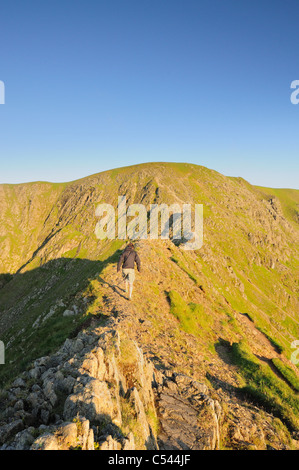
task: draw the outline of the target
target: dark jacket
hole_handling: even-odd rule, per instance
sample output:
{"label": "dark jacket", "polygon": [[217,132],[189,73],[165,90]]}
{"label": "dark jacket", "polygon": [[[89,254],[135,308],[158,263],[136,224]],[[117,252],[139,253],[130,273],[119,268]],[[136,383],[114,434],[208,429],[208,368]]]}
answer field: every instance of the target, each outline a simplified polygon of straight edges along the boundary
{"label": "dark jacket", "polygon": [[136,261],[137,268],[140,273],[141,271],[141,266],[140,259],[138,255],[134,249],[128,246],[123,252],[120,257],[118,263],[117,267],[117,271],[119,271],[121,267],[124,269],[134,269],[134,264]]}

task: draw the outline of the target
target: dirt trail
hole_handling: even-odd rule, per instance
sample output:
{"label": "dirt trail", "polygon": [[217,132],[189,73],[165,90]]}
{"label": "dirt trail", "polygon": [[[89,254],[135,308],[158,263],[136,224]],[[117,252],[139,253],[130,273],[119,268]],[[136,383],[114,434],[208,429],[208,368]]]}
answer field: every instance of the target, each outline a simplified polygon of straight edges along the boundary
{"label": "dirt trail", "polygon": [[[240,383],[240,379],[237,368],[232,362],[230,356],[230,343],[221,340],[215,346],[216,354],[209,354],[199,338],[191,334],[186,333],[181,329],[178,321],[169,311],[170,307],[165,295],[160,295],[156,310],[153,310],[154,298],[149,297],[148,284],[154,284],[158,290],[165,293],[172,288],[169,272],[162,262],[159,267],[153,260],[153,247],[148,243],[137,244],[143,264],[142,274],[136,273],[132,301],[128,300],[122,275],[116,272],[116,265],[109,265],[99,279],[103,291],[104,311],[107,315],[113,314],[121,328],[127,332],[137,343],[141,347],[145,354],[156,366],[164,371],[186,373],[193,376],[197,380],[209,380],[217,390],[222,389],[231,396],[235,396]],[[241,333],[239,340],[246,339],[256,357],[268,364],[278,377],[282,378],[270,360],[276,358],[284,359],[265,335],[259,331],[247,315],[235,312],[236,320],[239,326]],[[194,297],[199,303],[204,300],[202,292],[191,282],[186,273],[180,271],[182,286],[185,282],[190,288],[189,298]],[[170,253],[165,245],[163,254],[169,260]],[[176,264],[171,264],[173,271],[180,269]],[[179,328],[180,341],[177,340],[177,332]]]}
{"label": "dirt trail", "polygon": [[264,334],[256,328],[254,324],[246,314],[241,314],[240,312],[238,319],[242,326],[243,332],[244,330],[244,335],[250,344],[252,352],[257,356],[263,357],[266,359],[271,359],[275,357],[280,357],[280,355],[276,348]]}
{"label": "dirt trail", "polygon": [[[170,307],[165,295],[159,299],[159,304],[154,316],[152,313],[150,301],[143,293],[145,283],[151,282],[155,279],[157,284],[162,292],[169,290],[169,279],[163,273],[163,268],[156,272],[150,262],[148,257],[150,253],[149,248],[146,244],[142,244],[140,248],[142,258],[144,262],[144,268],[140,276],[137,272],[132,299],[128,300],[125,290],[125,284],[122,280],[121,274],[116,272],[116,266],[109,266],[99,279],[102,286],[105,313],[108,315],[112,312],[121,328],[130,333],[131,337],[141,346],[145,355],[154,362],[155,366],[169,372],[181,372],[190,374],[197,380],[206,380],[207,370],[212,375],[219,378],[219,382],[225,389],[233,391],[238,384],[236,377],[236,368],[228,361],[224,362],[221,357],[211,353],[203,354],[201,344],[198,338],[181,330],[178,320],[169,312]],[[180,341],[177,340],[177,329],[180,329]],[[183,272],[182,275],[190,282],[190,278]],[[202,295],[202,291],[195,287],[198,292],[197,295]],[[166,257],[170,256],[166,249]],[[174,269],[178,269],[175,264]]]}

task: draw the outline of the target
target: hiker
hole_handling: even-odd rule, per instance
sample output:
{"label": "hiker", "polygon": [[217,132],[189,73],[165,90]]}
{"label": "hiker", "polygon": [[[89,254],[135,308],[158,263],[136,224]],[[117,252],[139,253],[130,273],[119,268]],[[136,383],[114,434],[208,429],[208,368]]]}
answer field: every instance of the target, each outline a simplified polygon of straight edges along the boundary
{"label": "hiker", "polygon": [[117,272],[119,272],[122,266],[122,272],[123,278],[126,283],[126,293],[128,293],[128,286],[129,288],[129,299],[131,300],[133,288],[133,285],[135,277],[135,261],[137,266],[138,271],[141,272],[141,266],[140,259],[134,248],[133,243],[129,243],[121,255],[118,262],[117,267]]}

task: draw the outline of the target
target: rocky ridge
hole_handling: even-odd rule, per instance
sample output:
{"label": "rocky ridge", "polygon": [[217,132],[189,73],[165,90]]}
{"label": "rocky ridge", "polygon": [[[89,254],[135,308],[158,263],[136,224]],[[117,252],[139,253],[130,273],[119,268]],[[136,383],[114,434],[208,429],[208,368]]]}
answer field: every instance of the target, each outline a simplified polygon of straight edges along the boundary
{"label": "rocky ridge", "polygon": [[198,382],[183,374],[171,374],[165,375],[155,368],[151,362],[147,360],[138,345],[116,329],[113,320],[109,326],[82,331],[73,339],[67,339],[61,348],[53,355],[37,359],[26,372],[22,373],[13,383],[1,405],[0,450],[67,450],[71,449],[94,450],[175,449],[217,449],[219,445],[221,407],[219,403],[211,398],[207,386]]}
{"label": "rocky ridge", "polygon": [[[297,265],[298,259],[298,191],[254,187],[240,178],[230,178],[196,165],[158,163],[109,171],[67,184],[35,183],[23,185],[0,185],[0,243],[1,247],[0,302],[0,337],[6,347],[6,364],[0,371],[0,438],[2,448],[151,448],[276,448],[292,448],[298,445],[297,367],[291,362],[292,344],[299,334]],[[97,240],[94,234],[96,204],[103,202],[117,203],[117,196],[126,194],[128,204],[142,202],[148,208],[150,203],[204,203],[204,243],[201,250],[186,252],[170,240],[144,241],[138,245],[143,263],[142,275],[136,277],[133,302],[128,302],[114,268],[124,242]],[[266,378],[277,389],[272,397],[270,389],[264,388]],[[245,340],[250,355],[244,356],[245,350],[235,348]]]}

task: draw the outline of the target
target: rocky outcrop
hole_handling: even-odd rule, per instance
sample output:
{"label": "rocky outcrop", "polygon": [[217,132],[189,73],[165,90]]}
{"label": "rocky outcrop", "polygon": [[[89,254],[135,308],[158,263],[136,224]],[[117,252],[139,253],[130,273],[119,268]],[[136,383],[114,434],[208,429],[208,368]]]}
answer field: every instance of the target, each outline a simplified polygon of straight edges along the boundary
{"label": "rocky outcrop", "polygon": [[171,450],[215,450],[219,448],[220,440],[220,429],[221,407],[218,401],[211,398],[207,386],[194,380],[183,374],[174,374],[170,377],[166,377],[158,388],[158,401],[161,431],[159,435],[159,445],[160,449]]}
{"label": "rocky outcrop", "polygon": [[157,370],[145,357],[138,345],[123,333],[110,326],[93,330],[80,332],[75,339],[68,339],[56,354],[36,360],[30,369],[17,378],[6,392],[1,418],[0,435],[0,450],[64,450],[71,449],[94,450],[174,449],[217,449],[219,445],[219,421],[221,410],[219,403],[211,398],[206,386],[182,374],[165,375]]}
{"label": "rocky outcrop", "polygon": [[31,446],[31,450],[67,450],[71,449],[94,450],[94,434],[93,429],[90,428],[90,422],[83,417],[79,417],[73,422],[66,422],[54,428],[50,428],[49,431],[36,439]]}
{"label": "rocky outcrop", "polygon": [[0,442],[2,450],[9,449],[25,449],[42,450],[79,448],[84,450],[95,449],[158,449],[155,432],[147,414],[155,417],[154,393],[152,388],[154,373],[153,367],[144,357],[142,352],[134,342],[119,334],[112,327],[98,330],[81,332],[74,340],[67,339],[61,349],[54,355],[36,360],[29,371],[23,373],[6,392],[5,401],[5,408],[2,412],[0,431]]}

